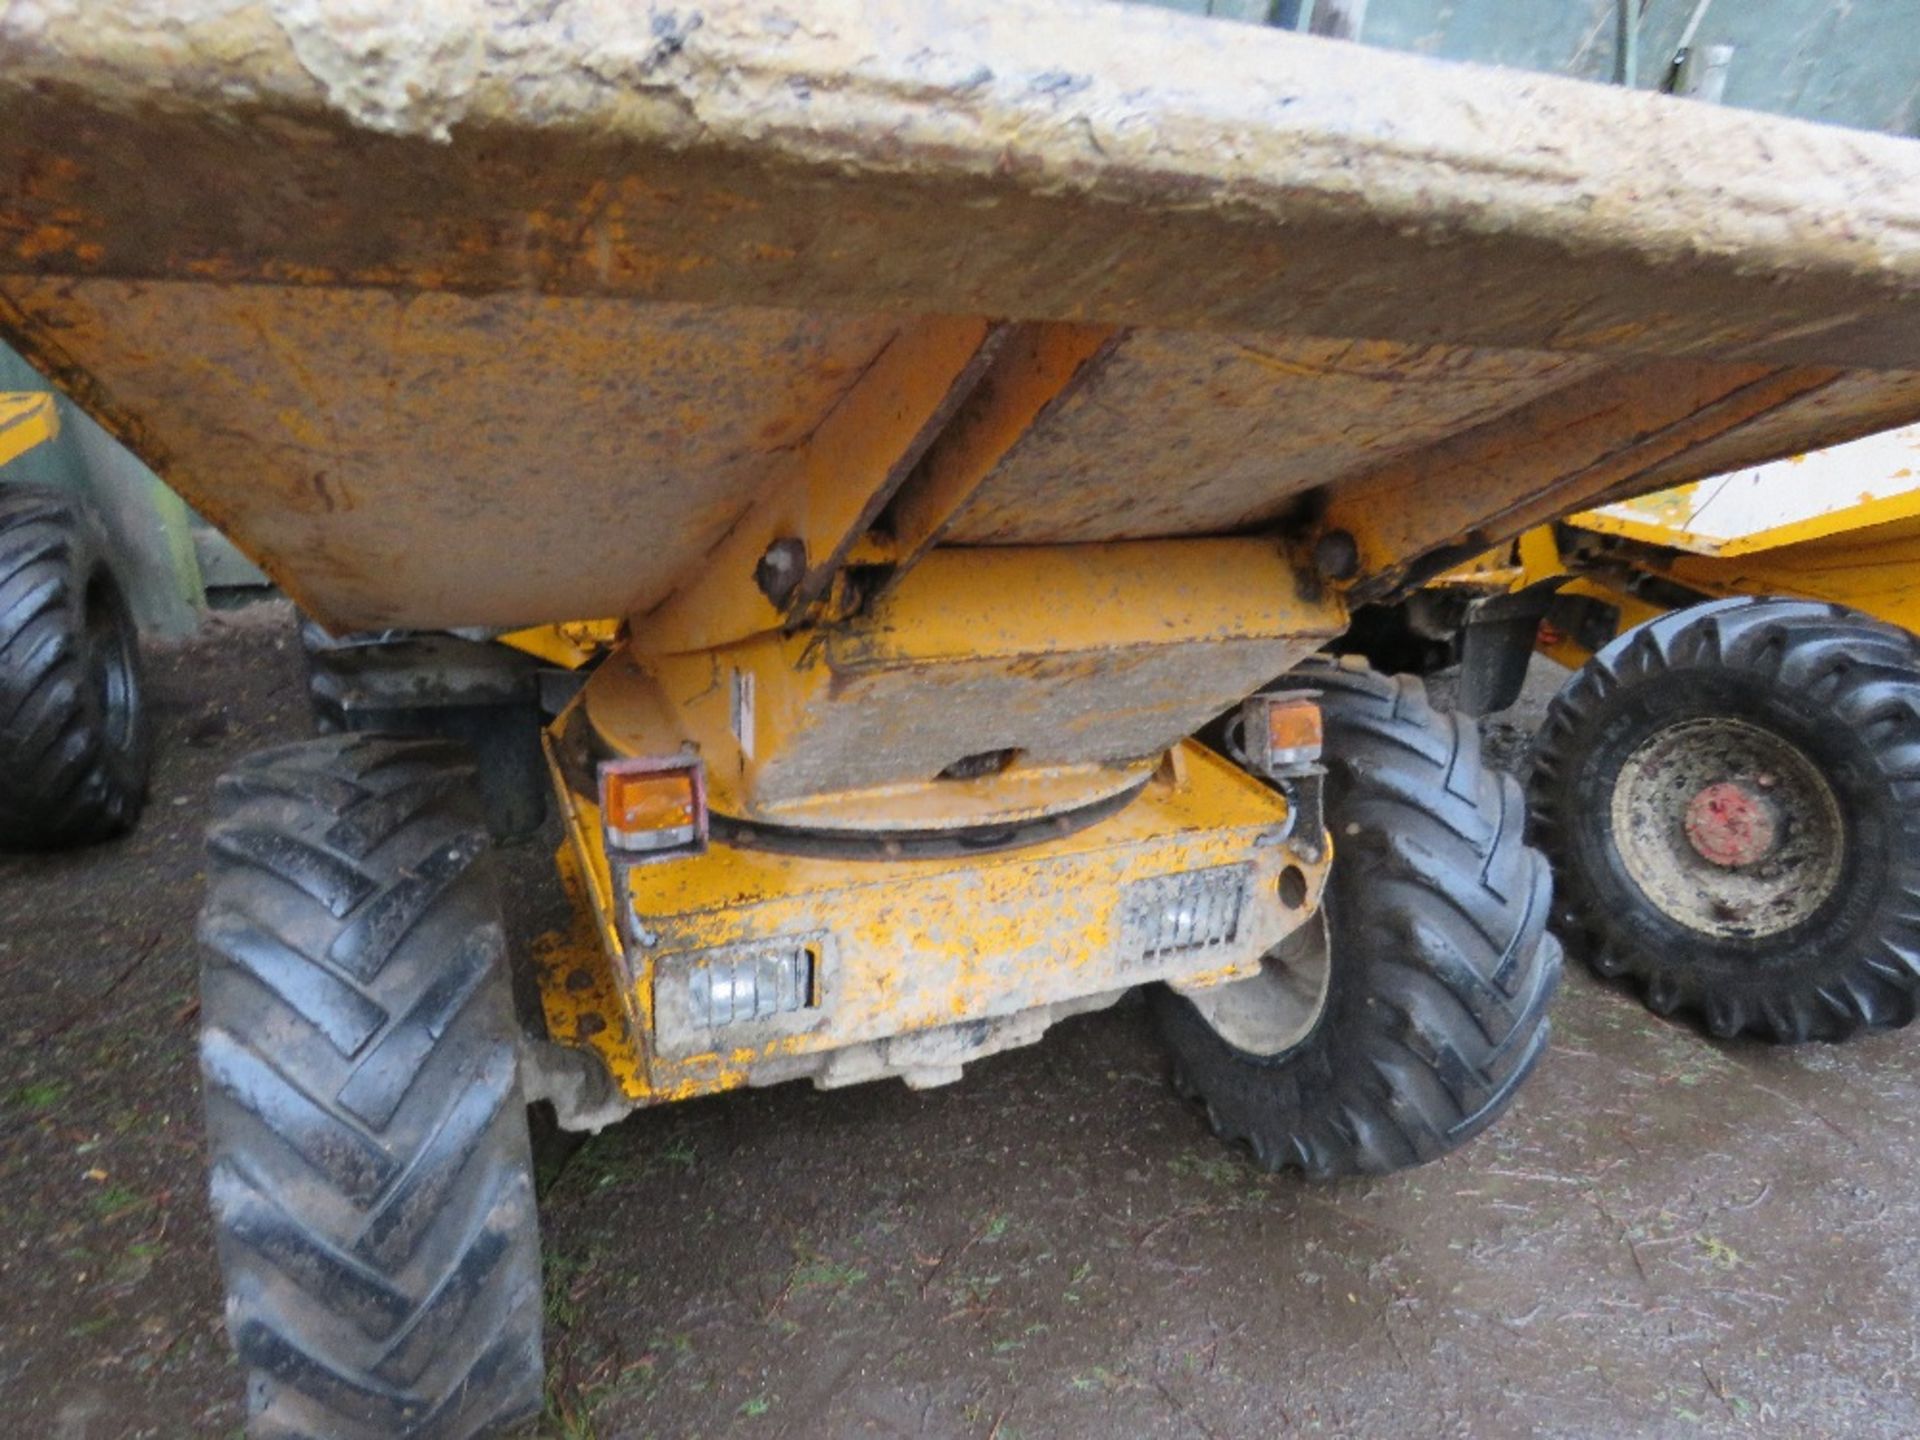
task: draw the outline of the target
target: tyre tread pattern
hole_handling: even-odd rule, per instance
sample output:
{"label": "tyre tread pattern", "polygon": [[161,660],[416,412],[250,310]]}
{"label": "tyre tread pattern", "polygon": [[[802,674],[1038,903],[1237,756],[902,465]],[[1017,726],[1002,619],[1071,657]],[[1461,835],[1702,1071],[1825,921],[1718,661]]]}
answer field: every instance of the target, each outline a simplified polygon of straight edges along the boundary
{"label": "tyre tread pattern", "polygon": [[[41,486],[0,484],[0,848],[47,849],[95,843],[126,831],[137,818],[146,789],[146,728],[136,700],[123,745],[111,739],[87,671],[86,598],[89,586],[100,580],[114,584],[102,560],[103,546],[85,510],[62,492]],[[132,624],[116,597],[124,627]]]}
{"label": "tyre tread pattern", "polygon": [[220,782],[209,848],[214,864],[200,931],[206,945],[201,1056],[213,1157],[212,1196],[233,1344],[249,1376],[251,1434],[464,1438],[496,1433],[537,1412],[542,1394],[539,1257],[525,1112],[516,1075],[516,1034],[506,985],[504,943],[481,816],[453,765],[460,752],[443,744],[351,734],[263,752]]}
{"label": "tyre tread pattern", "polygon": [[1336,851],[1329,887],[1336,988],[1325,1019],[1285,1062],[1269,1068],[1231,1051],[1183,1000],[1165,991],[1155,1003],[1174,1051],[1176,1086],[1205,1103],[1211,1125],[1225,1139],[1245,1142],[1267,1169],[1296,1168],[1315,1178],[1386,1172],[1433,1160],[1478,1134],[1505,1108],[1544,1051],[1551,1031],[1547,1011],[1560,974],[1559,946],[1546,928],[1552,901],[1549,868],[1524,841],[1525,807],[1517,781],[1485,766],[1474,720],[1433,709],[1418,678],[1387,676],[1329,660],[1308,662],[1275,687],[1318,689],[1324,718],[1328,821]]}
{"label": "tyre tread pattern", "polygon": [[[1568,945],[1601,978],[1633,988],[1654,1013],[1688,1022],[1719,1039],[1745,1035],[1775,1043],[1838,1042],[1866,1030],[1907,1025],[1920,1009],[1920,641],[1906,631],[1836,604],[1777,597],[1737,597],[1672,611],[1621,635],[1573,675],[1553,702],[1535,744],[1530,792],[1532,836],[1560,869],[1561,897],[1556,922]],[[1687,672],[1738,670],[1818,703],[1871,746],[1904,820],[1894,867],[1891,923],[1836,960],[1823,950],[1822,979],[1784,977],[1740,988],[1704,985],[1680,955],[1652,953],[1626,936],[1575,864],[1571,833],[1582,817],[1564,815],[1558,798],[1602,709],[1623,686],[1684,684]]]}

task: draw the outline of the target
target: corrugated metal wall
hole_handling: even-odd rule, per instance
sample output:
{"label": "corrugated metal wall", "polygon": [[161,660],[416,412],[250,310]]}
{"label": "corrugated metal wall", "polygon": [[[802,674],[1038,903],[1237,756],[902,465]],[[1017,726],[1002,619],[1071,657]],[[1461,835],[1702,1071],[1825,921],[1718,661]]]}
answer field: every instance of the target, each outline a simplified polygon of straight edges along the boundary
{"label": "corrugated metal wall", "polygon": [[[1665,90],[1678,42],[1698,13],[1691,47],[1730,46],[1733,52],[1722,103],[1895,134],[1920,135],[1920,0],[1707,0],[1636,0],[1638,35],[1635,85]],[[1133,0],[1193,13],[1327,33],[1333,12],[1348,20],[1358,11],[1361,43],[1441,57],[1558,73],[1599,81],[1616,80],[1620,70],[1620,0],[1342,0]]]}

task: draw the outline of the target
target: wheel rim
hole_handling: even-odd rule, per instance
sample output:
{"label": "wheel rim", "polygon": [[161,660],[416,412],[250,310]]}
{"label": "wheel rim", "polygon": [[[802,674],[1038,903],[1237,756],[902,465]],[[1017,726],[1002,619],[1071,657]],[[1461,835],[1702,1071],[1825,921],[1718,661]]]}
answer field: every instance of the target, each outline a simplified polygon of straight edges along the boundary
{"label": "wheel rim", "polygon": [[1754,938],[1781,933],[1808,920],[1837,890],[1843,867],[1846,832],[1838,801],[1818,765],[1797,745],[1772,731],[1738,720],[1713,716],[1668,727],[1648,738],[1626,759],[1613,788],[1610,819],[1613,842],[1630,880],[1664,915],[1693,931],[1716,938]]}
{"label": "wheel rim", "polygon": [[89,677],[103,732],[112,750],[123,750],[130,746],[137,705],[135,669],[131,641],[108,580],[101,578],[88,587],[86,599],[85,627],[87,636]]}
{"label": "wheel rim", "polygon": [[1226,1043],[1245,1054],[1264,1060],[1275,1060],[1299,1045],[1309,1035],[1325,1011],[1331,972],[1329,934],[1324,903],[1316,913],[1263,958],[1261,974],[1198,991],[1187,997],[1205,1022]]}

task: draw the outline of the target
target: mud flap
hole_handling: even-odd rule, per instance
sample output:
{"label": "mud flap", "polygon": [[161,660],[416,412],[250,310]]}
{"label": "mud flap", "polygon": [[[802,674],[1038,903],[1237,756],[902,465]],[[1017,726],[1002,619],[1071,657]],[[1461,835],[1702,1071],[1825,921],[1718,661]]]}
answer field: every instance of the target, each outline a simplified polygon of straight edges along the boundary
{"label": "mud flap", "polygon": [[1515,703],[1524,684],[1540,622],[1553,598],[1549,590],[1534,588],[1514,594],[1489,597],[1471,604],[1461,632],[1461,663],[1455,707],[1463,713],[1477,716],[1508,708]]}

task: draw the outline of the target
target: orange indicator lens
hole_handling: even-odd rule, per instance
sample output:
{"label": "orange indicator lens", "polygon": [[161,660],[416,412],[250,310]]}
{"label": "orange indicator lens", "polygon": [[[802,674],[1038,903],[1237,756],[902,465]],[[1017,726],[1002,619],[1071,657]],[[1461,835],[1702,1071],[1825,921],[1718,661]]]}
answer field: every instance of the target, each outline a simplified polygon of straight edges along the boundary
{"label": "orange indicator lens", "polygon": [[620,831],[635,832],[690,827],[694,818],[694,803],[691,777],[684,773],[670,774],[614,774],[608,780],[608,823]]}
{"label": "orange indicator lens", "polygon": [[602,814],[609,845],[625,851],[662,852],[697,852],[705,848],[707,824],[703,776],[699,762],[674,757],[663,760],[638,759],[607,762],[600,771]]}
{"label": "orange indicator lens", "polygon": [[1286,700],[1271,702],[1267,707],[1268,752],[1275,760],[1285,757],[1290,761],[1308,761],[1319,757],[1323,741],[1322,718],[1319,706],[1310,700]]}

